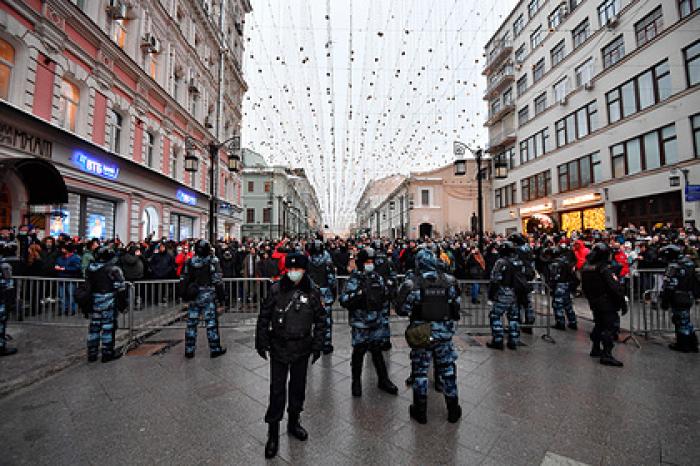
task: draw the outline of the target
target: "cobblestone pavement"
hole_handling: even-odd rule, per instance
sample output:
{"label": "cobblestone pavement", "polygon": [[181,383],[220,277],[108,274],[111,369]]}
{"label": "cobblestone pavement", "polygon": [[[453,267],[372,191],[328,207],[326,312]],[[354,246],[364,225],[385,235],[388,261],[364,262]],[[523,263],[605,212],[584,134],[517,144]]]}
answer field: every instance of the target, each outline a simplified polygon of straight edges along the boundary
{"label": "cobblestone pavement", "polygon": [[[622,369],[603,367],[589,357],[588,322],[580,331],[555,332],[556,344],[546,343],[536,335],[523,337],[526,345],[516,351],[495,352],[483,346],[488,337],[459,334],[455,340],[459,349],[458,386],[464,414],[460,424],[448,424],[443,398],[431,390],[429,397],[429,425],[422,426],[410,421],[408,412],[412,391],[402,383],[409,372],[408,349],[402,339],[402,324],[393,326],[394,349],[387,354],[392,378],[401,389],[398,398],[379,392],[370,362],[366,366],[363,398],[350,397],[350,337],[346,324],[335,325],[335,354],[323,357],[309,372],[306,409],[301,419],[311,436],[304,444],[281,434],[280,455],[272,464],[417,464],[551,465],[562,464],[696,464],[700,453],[700,375],[698,355],[673,353],[660,343],[645,343],[641,350],[632,345],[619,345],[615,351],[626,366]],[[183,330],[167,330],[154,335],[146,346],[111,364],[81,364],[0,400],[1,465],[71,464],[262,464],[266,425],[262,422],[268,394],[269,366],[253,351],[253,314],[237,316],[239,328],[223,330],[223,340],[230,350],[223,358],[208,359],[204,332],[199,332],[198,353],[194,360],[183,359]]]}

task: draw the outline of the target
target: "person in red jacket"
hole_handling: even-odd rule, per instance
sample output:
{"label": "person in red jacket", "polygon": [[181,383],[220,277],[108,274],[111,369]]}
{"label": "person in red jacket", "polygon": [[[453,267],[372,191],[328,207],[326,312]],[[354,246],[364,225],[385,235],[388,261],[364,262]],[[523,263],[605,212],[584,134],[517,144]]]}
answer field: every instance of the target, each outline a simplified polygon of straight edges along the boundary
{"label": "person in red jacket", "polygon": [[590,251],[585,245],[584,241],[577,239],[574,243],[573,250],[577,260],[576,263],[576,270],[580,270],[586,262],[586,258]]}
{"label": "person in red jacket", "polygon": [[287,271],[285,263],[285,259],[288,253],[287,243],[289,242],[289,238],[285,238],[276,245],[272,254],[272,259],[277,261],[279,272],[280,277],[288,272]]}
{"label": "person in red jacket", "polygon": [[624,286],[630,273],[628,259],[623,247],[617,242],[613,242],[614,259],[620,266],[619,279],[623,286]]}
{"label": "person in red jacket", "polygon": [[178,252],[175,258],[176,267],[176,271],[177,277],[180,277],[183,268],[186,262],[193,257],[193,253],[189,250],[189,246],[186,242],[182,247],[178,247]]}

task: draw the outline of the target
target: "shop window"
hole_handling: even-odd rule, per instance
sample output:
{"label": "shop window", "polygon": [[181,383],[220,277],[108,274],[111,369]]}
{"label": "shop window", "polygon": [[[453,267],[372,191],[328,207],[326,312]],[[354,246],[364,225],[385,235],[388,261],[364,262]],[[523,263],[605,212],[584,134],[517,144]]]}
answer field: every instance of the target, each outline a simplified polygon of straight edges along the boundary
{"label": "shop window", "polygon": [[61,86],[61,96],[59,100],[59,125],[63,128],[75,132],[79,102],[80,102],[80,92],[78,87],[70,81],[63,79]]}
{"label": "shop window", "polygon": [[6,41],[0,38],[0,99],[8,100],[11,78],[15,62],[15,49]]}
{"label": "shop window", "polygon": [[606,69],[611,66],[612,66],[618,62],[624,57],[625,53],[623,36],[621,35],[612,41],[601,50],[603,61],[603,68]]}
{"label": "shop window", "polygon": [[700,40],[684,49],[684,54],[688,87],[700,84]]}
{"label": "shop window", "polygon": [[181,241],[191,239],[194,235],[194,218],[187,216],[172,213],[170,217],[171,221],[169,235],[170,239],[177,241]]}
{"label": "shop window", "polygon": [[575,27],[572,33],[574,48],[575,49],[577,48],[587,40],[590,35],[590,23],[587,17],[585,20]]}
{"label": "shop window", "polygon": [[157,237],[158,230],[160,225],[159,222],[159,216],[157,211],[154,207],[150,206],[143,210],[141,222],[142,222],[142,238],[150,237]]}
{"label": "shop window", "polygon": [[126,45],[128,31],[129,21],[128,19],[117,19],[112,22],[112,40],[116,43],[118,47],[123,49]]}
{"label": "shop window", "polygon": [[697,11],[700,10],[700,0],[679,0],[679,9],[681,18],[684,18]]}
{"label": "shop window", "polygon": [[663,19],[661,6],[659,6],[644,18],[635,24],[635,33],[638,47],[640,47],[652,40],[660,33],[663,28]]}
{"label": "shop window", "polygon": [[85,237],[90,238],[110,239],[114,238],[114,225],[115,203],[110,201],[89,197],[83,197],[85,206]]}
{"label": "shop window", "polygon": [[108,134],[109,138],[109,146],[111,151],[118,154],[120,153],[121,146],[121,142],[123,126],[123,118],[119,113],[112,109],[109,114],[109,118],[108,122],[109,126],[109,130]]}

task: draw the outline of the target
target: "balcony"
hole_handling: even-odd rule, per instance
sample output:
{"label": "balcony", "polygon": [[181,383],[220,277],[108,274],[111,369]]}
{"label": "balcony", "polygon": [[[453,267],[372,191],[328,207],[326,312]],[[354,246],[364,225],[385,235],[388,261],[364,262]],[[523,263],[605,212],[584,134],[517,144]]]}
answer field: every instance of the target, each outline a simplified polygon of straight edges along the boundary
{"label": "balcony", "polygon": [[512,40],[500,40],[495,43],[492,49],[488,53],[486,65],[482,73],[482,74],[487,76],[493,72],[497,67],[513,50],[513,44]]}
{"label": "balcony", "polygon": [[506,127],[499,130],[491,130],[489,136],[489,141],[486,147],[486,153],[495,153],[508,146],[516,142],[516,136],[515,129]]}
{"label": "balcony", "polygon": [[496,111],[492,113],[490,112],[487,120],[484,126],[488,127],[493,125],[499,121],[507,114],[514,111],[515,107],[514,103],[510,102],[510,103],[505,104]]}
{"label": "balcony", "polygon": [[509,64],[501,69],[498,73],[490,77],[489,78],[486,93],[484,96],[484,100],[489,100],[499,94],[509,85],[514,81],[514,70],[513,66]]}

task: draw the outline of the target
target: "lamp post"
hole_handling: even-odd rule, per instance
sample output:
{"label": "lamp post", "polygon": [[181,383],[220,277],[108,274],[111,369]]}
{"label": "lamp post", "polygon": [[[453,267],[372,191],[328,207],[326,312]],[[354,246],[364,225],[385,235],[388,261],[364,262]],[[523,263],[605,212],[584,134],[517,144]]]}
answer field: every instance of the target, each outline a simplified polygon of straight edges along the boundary
{"label": "lamp post", "polygon": [[[457,177],[466,175],[466,159],[463,158],[467,150],[472,153],[475,159],[477,167],[477,220],[478,248],[483,254],[484,246],[483,208],[482,161],[486,160],[483,155],[483,151],[480,147],[475,151],[465,144],[457,141],[453,143],[454,154],[457,158],[454,163],[454,173]],[[507,176],[507,163],[503,165],[502,157],[497,157],[494,164],[495,178],[504,180]]]}
{"label": "lamp post", "polygon": [[239,135],[235,135],[220,143],[213,142],[207,145],[191,137],[185,138],[185,169],[187,172],[194,173],[198,171],[199,160],[195,152],[197,147],[207,150],[211,161],[209,170],[210,182],[209,225],[209,240],[213,245],[216,240],[216,221],[215,216],[218,199],[215,189],[218,172],[218,155],[221,148],[227,146],[229,155],[228,162],[228,168],[230,172],[239,173],[241,166],[241,159],[239,154],[241,149],[241,140]]}

